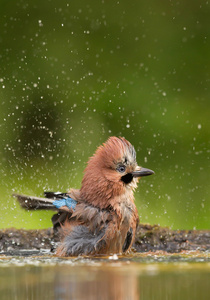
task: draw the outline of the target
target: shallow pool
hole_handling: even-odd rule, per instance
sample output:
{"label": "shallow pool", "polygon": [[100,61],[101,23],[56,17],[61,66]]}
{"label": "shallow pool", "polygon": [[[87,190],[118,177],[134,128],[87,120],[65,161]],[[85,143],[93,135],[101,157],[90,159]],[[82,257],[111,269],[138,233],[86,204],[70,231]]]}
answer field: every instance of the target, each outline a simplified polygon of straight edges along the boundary
{"label": "shallow pool", "polygon": [[146,253],[120,257],[114,256],[104,258],[69,258],[63,259],[49,255],[21,257],[16,257],[0,256],[0,300],[13,299],[20,299],[49,300],[76,299],[94,300],[97,299],[114,299],[118,300],[125,299],[131,300],[135,299],[148,300],[172,300],[184,300],[188,299],[193,300],[202,300],[210,299],[210,260],[207,253],[204,257],[192,255],[170,255]]}

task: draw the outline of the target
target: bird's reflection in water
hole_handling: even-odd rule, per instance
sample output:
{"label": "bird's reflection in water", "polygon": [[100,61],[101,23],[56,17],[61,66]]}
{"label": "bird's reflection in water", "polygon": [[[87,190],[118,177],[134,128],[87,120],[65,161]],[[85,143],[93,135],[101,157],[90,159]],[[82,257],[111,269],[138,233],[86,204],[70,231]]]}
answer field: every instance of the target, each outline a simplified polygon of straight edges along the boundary
{"label": "bird's reflection in water", "polygon": [[133,272],[122,272],[120,267],[118,268],[103,268],[91,268],[91,272],[87,269],[80,273],[82,271],[69,273],[62,270],[56,274],[55,283],[55,299],[84,299],[88,300],[103,299],[101,300],[110,299],[115,299],[119,300],[130,299],[135,300],[139,299],[138,286],[137,274]]}
{"label": "bird's reflection in water", "polygon": [[204,300],[208,299],[209,291],[209,264],[185,264],[179,263],[179,265],[170,264],[142,264],[116,261],[98,262],[91,260],[79,260],[73,261],[68,259],[56,261],[49,266],[47,261],[43,260],[40,265],[40,260],[30,261],[33,265],[21,263],[17,258],[18,266],[10,265],[3,261],[6,267],[0,266],[0,300],[14,299],[53,300],[64,300],[68,299],[83,300],[107,300],[134,300],[138,299],[145,300],[153,299],[157,300],[174,299],[184,300],[188,299],[195,300]]}

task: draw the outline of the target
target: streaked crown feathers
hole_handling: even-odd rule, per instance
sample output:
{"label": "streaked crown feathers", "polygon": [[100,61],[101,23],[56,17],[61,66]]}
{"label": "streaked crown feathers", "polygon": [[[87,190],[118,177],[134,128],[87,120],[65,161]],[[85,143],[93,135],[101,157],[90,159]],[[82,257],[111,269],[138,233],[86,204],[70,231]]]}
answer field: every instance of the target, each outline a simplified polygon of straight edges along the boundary
{"label": "streaked crown feathers", "polygon": [[131,163],[135,163],[136,161],[136,153],[134,148],[130,142],[128,141],[123,137],[119,137],[112,136],[102,145],[98,147],[93,157],[90,158],[89,162],[90,164],[92,159],[94,161],[100,160],[101,165],[99,166],[102,167],[111,167],[113,166],[124,159],[125,160],[130,162]]}

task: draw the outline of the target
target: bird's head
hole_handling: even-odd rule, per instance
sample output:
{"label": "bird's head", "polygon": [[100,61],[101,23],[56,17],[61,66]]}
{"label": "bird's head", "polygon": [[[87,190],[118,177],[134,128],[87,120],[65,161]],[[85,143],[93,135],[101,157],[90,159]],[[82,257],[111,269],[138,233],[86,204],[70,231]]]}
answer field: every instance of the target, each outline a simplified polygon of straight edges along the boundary
{"label": "bird's head", "polygon": [[136,160],[136,153],[134,147],[124,138],[110,137],[102,146],[98,147],[94,155],[89,160],[85,170],[81,188],[81,195],[83,199],[97,206],[102,207],[109,205],[109,200],[124,193],[129,190],[131,193],[136,188],[139,177],[150,175],[154,173],[152,170],[146,169],[138,166]]}

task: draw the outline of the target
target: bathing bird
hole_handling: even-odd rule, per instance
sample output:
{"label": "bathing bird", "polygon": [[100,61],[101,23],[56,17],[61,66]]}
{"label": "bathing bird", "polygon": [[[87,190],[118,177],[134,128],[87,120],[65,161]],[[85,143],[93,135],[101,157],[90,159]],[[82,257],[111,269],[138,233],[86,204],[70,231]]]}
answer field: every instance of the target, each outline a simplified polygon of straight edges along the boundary
{"label": "bathing bird", "polygon": [[52,209],[58,211],[52,218],[53,228],[60,238],[60,242],[56,250],[56,254],[62,257],[84,255],[106,255],[121,254],[129,252],[134,241],[136,229],[139,222],[139,216],[134,201],[134,191],[140,178],[146,176],[154,174],[152,170],[138,166],[136,159],[136,153],[134,148],[131,143],[122,137],[116,137],[112,136],[102,145],[98,147],[95,153],[89,160],[85,169],[80,189],[70,189],[68,193],[52,192],[45,192],[45,198],[36,197],[17,194],[13,194],[19,201],[22,207],[28,210],[33,209]]}

